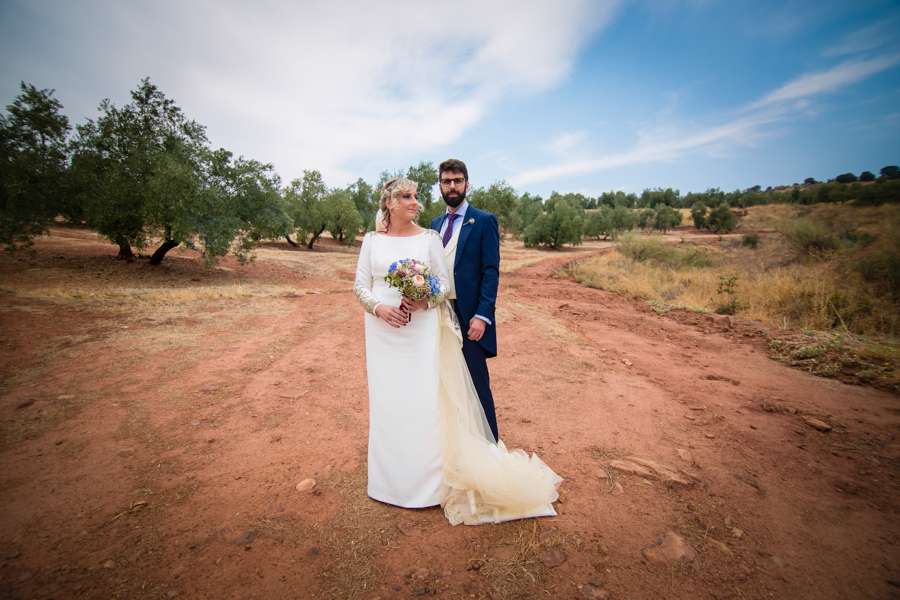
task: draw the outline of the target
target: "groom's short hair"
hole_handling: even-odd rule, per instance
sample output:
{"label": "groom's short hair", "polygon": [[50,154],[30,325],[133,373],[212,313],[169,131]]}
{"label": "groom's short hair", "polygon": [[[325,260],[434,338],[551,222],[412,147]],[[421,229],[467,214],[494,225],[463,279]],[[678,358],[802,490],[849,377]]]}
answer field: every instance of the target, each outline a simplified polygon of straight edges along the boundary
{"label": "groom's short hair", "polygon": [[466,165],[463,161],[456,159],[447,159],[439,165],[439,175],[444,172],[448,171],[461,172],[464,176],[465,180],[468,181],[468,174]]}

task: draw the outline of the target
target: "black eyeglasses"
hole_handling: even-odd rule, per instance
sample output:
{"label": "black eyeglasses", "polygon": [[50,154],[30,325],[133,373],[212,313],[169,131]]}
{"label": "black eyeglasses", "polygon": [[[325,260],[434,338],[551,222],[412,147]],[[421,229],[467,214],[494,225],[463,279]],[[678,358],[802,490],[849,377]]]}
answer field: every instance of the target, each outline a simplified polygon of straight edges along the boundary
{"label": "black eyeglasses", "polygon": [[440,182],[441,187],[450,188],[454,183],[458,187],[462,187],[465,182],[465,178],[459,177],[461,178],[447,179],[441,179]]}

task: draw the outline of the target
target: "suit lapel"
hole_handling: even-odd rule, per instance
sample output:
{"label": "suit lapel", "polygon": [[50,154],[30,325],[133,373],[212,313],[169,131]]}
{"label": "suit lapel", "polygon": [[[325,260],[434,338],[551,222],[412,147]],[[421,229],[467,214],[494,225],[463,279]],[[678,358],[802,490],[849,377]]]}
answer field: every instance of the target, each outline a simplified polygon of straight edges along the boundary
{"label": "suit lapel", "polygon": [[472,206],[470,205],[467,211],[465,220],[460,227],[459,237],[457,242],[456,255],[457,265],[469,234],[473,229],[475,222],[470,223],[468,222],[476,220],[476,213]]}

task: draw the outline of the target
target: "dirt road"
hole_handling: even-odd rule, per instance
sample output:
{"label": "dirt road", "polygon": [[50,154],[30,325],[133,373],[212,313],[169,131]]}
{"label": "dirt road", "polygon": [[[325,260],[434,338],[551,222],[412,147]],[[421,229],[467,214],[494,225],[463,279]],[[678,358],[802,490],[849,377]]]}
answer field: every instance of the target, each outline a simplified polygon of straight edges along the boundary
{"label": "dirt road", "polygon": [[[113,260],[114,248],[82,230],[60,229],[37,243],[35,255],[0,256],[2,346],[0,481],[1,597],[6,598],[414,598],[600,598],[605,590],[613,600],[664,598],[900,598],[898,491],[900,401],[889,393],[812,376],[770,360],[761,324],[683,311],[656,314],[647,305],[578,285],[555,271],[567,261],[599,250],[595,245],[561,253],[527,250],[512,241],[504,246],[498,319],[501,354],[490,362],[501,436],[509,447],[537,453],[565,479],[557,518],[478,527],[449,527],[440,509],[404,510],[378,504],[365,497],[367,406],[362,309],[350,291],[358,246],[349,250],[327,241],[314,252],[272,244],[262,248],[255,266],[230,263],[205,271],[191,255],[172,252],[159,268]],[[686,543],[688,556],[660,567],[643,554],[671,531]],[[311,490],[296,489],[307,478],[316,481]]]}

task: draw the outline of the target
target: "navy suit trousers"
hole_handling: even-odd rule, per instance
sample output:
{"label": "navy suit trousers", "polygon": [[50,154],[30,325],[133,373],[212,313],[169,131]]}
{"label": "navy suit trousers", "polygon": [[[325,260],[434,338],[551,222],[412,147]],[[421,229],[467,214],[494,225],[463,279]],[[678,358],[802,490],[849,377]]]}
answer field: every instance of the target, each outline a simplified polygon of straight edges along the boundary
{"label": "navy suit trousers", "polygon": [[494,437],[494,441],[499,440],[497,422],[493,398],[490,386],[490,378],[487,366],[488,353],[479,343],[468,339],[467,335],[468,323],[463,320],[454,300],[453,305],[461,326],[463,337],[463,346],[462,351],[475,388],[484,411],[485,415]]}

